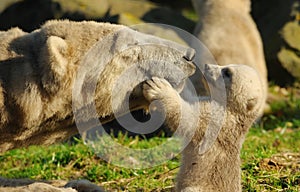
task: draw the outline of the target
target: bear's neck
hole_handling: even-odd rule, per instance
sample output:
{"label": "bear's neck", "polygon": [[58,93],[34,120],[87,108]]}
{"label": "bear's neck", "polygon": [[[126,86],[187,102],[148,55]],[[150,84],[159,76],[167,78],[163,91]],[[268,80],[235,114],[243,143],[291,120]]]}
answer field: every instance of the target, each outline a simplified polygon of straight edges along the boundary
{"label": "bear's neck", "polygon": [[182,163],[177,180],[176,191],[187,191],[212,192],[218,191],[227,192],[237,192],[241,191],[241,185],[240,154],[240,149],[230,151],[224,150],[222,146],[217,142],[205,153],[199,156],[199,148],[197,144],[191,143],[187,146],[183,152]]}

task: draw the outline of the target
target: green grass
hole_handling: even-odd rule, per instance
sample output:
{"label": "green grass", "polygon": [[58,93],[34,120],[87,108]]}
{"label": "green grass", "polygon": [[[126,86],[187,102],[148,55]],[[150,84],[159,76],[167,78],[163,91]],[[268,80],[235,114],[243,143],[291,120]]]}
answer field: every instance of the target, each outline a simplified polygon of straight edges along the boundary
{"label": "green grass", "polygon": [[[122,168],[107,163],[100,158],[89,148],[79,140],[77,140],[71,144],[66,143],[54,145],[48,147],[32,146],[26,149],[22,149],[12,150],[4,154],[0,155],[0,175],[9,178],[28,178],[40,180],[60,180],[87,179],[102,186],[107,190],[120,191],[170,191],[174,184],[174,179],[178,171],[180,157],[178,156],[167,162],[158,166],[141,170]],[[263,117],[259,123],[251,128],[246,138],[241,155],[242,161],[242,177],[243,191],[255,192],[266,191],[275,191],[296,192],[300,191],[300,116],[300,100],[288,95],[287,99],[278,101],[271,104],[272,112]],[[120,144],[136,149],[146,149],[161,144],[169,139],[161,136],[161,138],[156,137],[149,139],[142,139],[138,137],[132,138],[120,134],[116,139]]]}
{"label": "green grass", "polygon": [[241,156],[242,157],[243,185],[244,191],[300,191],[300,155],[299,151],[300,141],[300,129],[291,130],[283,132],[272,130],[267,131],[258,127],[253,127],[250,131],[244,144]]}
{"label": "green grass", "polygon": [[[108,189],[113,189],[121,191],[125,190],[134,191],[141,189],[147,191],[155,189],[159,190],[168,188],[173,185],[173,177],[179,166],[179,160],[176,158],[162,165],[152,168],[140,170],[121,168],[108,164],[95,155],[90,148],[89,148],[80,141],[79,141],[74,144],[68,144],[54,145],[47,147],[32,146],[26,149],[19,149],[10,151],[1,156],[0,157],[0,175],[10,178],[28,178],[42,180],[61,179],[59,180],[82,179],[87,179],[93,182],[99,183],[103,185]],[[128,146],[130,143],[136,147],[136,141],[140,144],[143,149],[160,143],[166,140],[166,138],[154,138],[147,140],[142,140],[138,138],[123,138],[119,140],[124,142],[122,143]]]}

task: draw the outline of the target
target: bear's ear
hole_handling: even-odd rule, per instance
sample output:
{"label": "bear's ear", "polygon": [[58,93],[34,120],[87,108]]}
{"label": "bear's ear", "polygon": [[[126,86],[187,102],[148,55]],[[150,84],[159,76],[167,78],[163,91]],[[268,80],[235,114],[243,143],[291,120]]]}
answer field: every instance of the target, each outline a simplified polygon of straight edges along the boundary
{"label": "bear's ear", "polygon": [[44,49],[44,57],[43,69],[44,76],[43,74],[42,81],[43,85],[46,90],[52,92],[56,92],[63,80],[63,76],[66,74],[67,66],[68,61],[66,57],[68,46],[65,40],[59,37],[55,36],[50,36],[46,41],[46,43]]}
{"label": "bear's ear", "polygon": [[66,74],[65,73],[65,72],[67,64],[67,58],[65,57],[66,55],[68,46],[64,39],[61,38],[56,36],[50,36],[47,40],[46,45],[47,49],[49,56],[48,54],[49,63],[51,64],[51,68],[60,75]]}
{"label": "bear's ear", "polygon": [[254,110],[254,109],[258,102],[258,99],[257,98],[254,98],[247,100],[246,107],[248,111],[250,111]]}

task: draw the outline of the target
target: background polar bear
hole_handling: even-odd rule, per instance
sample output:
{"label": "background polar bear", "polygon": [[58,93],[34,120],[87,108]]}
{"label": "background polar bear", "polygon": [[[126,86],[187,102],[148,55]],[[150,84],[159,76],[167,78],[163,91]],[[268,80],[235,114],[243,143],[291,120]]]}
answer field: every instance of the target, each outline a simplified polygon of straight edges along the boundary
{"label": "background polar bear", "polygon": [[[216,61],[204,61],[204,63],[216,63],[222,66],[232,63],[242,63],[256,69],[262,80],[264,92],[264,98],[267,99],[268,84],[267,73],[267,69],[264,56],[262,41],[257,27],[250,14],[251,4],[250,0],[230,0],[226,1],[222,0],[191,0],[200,19],[194,32],[195,36],[205,45],[212,54]],[[203,85],[200,81],[198,73],[191,77],[197,90],[203,90]],[[263,111],[263,105],[261,111]]]}
{"label": "background polar bear", "polygon": [[[120,88],[125,94],[130,94],[130,110],[145,108],[147,104],[143,96],[141,87],[137,85],[146,78],[157,76],[168,79],[180,91],[186,78],[194,73],[196,67],[190,62],[194,56],[194,50],[163,39],[137,32],[125,26],[106,23],[86,22],[72,22],[67,20],[59,21],[49,21],[38,30],[28,33],[16,28],[0,33],[0,134],[0,152],[19,147],[23,147],[32,144],[49,144],[66,139],[78,132],[75,126],[72,108],[72,91],[74,82],[77,77],[79,65],[85,64],[84,59],[91,61],[97,67],[98,61],[108,57],[112,58],[107,65],[103,65],[101,74],[97,74],[98,80],[94,96],[97,112],[101,121],[106,122],[114,118],[111,103],[113,86],[120,75],[134,65],[136,66],[130,78],[124,79]],[[121,114],[130,112],[124,108],[125,97],[120,97],[114,102],[115,112]],[[89,72],[93,72],[93,68],[82,73],[83,77],[88,77]],[[74,88],[83,90],[85,85],[78,85]],[[88,53],[92,53],[93,58],[86,58]],[[82,107],[79,103],[74,110],[78,110]],[[101,51],[107,53],[100,59]],[[112,41],[105,41],[108,37]],[[84,70],[84,65],[80,70]]]}
{"label": "background polar bear", "polygon": [[[219,118],[217,110],[224,107],[222,102],[216,101],[206,97],[200,97],[199,102],[189,103],[182,99],[179,95],[165,79],[155,78],[147,81],[144,85],[144,95],[150,102],[158,100],[165,112],[166,116],[166,123],[174,132],[177,128],[181,136],[193,135],[192,139],[183,151],[182,164],[177,179],[176,191],[211,192],[219,191],[226,192],[236,192],[241,191],[240,154],[240,150],[246,134],[253,122],[259,114],[259,110],[264,103],[263,97],[264,93],[258,73],[253,69],[244,65],[229,65],[224,67],[215,65],[206,65],[204,73],[206,75],[208,82],[212,84],[215,91],[222,91],[219,85],[214,82],[223,77],[225,85],[227,97],[226,99],[227,105],[225,109],[225,118],[222,124],[222,128],[214,144],[203,154],[199,153],[200,144],[210,122],[218,122]],[[194,111],[199,108],[201,111]]]}

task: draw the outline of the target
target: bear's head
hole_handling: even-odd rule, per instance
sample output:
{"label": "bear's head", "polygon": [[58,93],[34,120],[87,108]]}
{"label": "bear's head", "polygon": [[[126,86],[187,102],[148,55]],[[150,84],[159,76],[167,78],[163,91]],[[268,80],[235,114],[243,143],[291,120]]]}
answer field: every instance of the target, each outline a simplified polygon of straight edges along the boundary
{"label": "bear's head", "polygon": [[[110,64],[111,65],[120,70],[115,71],[115,78],[112,83],[112,96],[116,102],[112,102],[112,105],[115,111],[123,111],[126,107],[129,98],[129,106],[130,110],[135,110],[143,108],[147,108],[149,104],[143,95],[142,90],[143,81],[150,79],[155,76],[166,79],[173,86],[176,91],[181,92],[185,84],[185,80],[194,73],[196,68],[192,61],[195,55],[195,51],[190,48],[182,46],[176,43],[153,36],[144,34],[130,29],[126,29],[118,32],[114,36],[112,46],[119,54],[116,54]],[[106,69],[110,69],[109,65]]]}
{"label": "bear's head", "polygon": [[211,89],[211,93],[214,93],[217,99],[223,99],[226,103],[227,108],[236,114],[253,115],[257,115],[260,111],[265,100],[263,92],[263,87],[262,82],[258,73],[252,68],[248,66],[244,65],[235,65],[230,65],[223,66],[213,65],[206,65],[205,68],[204,74]]}
{"label": "bear's head", "polygon": [[[194,73],[196,68],[192,61],[195,55],[195,51],[190,48],[182,46],[176,43],[153,36],[138,32],[126,27],[125,27],[106,36],[103,40],[98,42],[90,49],[82,60],[80,68],[78,69],[77,80],[75,83],[76,91],[75,96],[83,97],[87,104],[94,101],[98,112],[102,116],[112,115],[112,111],[116,117],[134,110],[143,109],[147,108],[149,104],[142,94],[142,85],[144,81],[156,76],[168,80],[178,92],[182,91],[186,79]],[[87,93],[91,87],[89,83],[94,85],[96,81],[95,91],[91,91],[89,95]]]}

